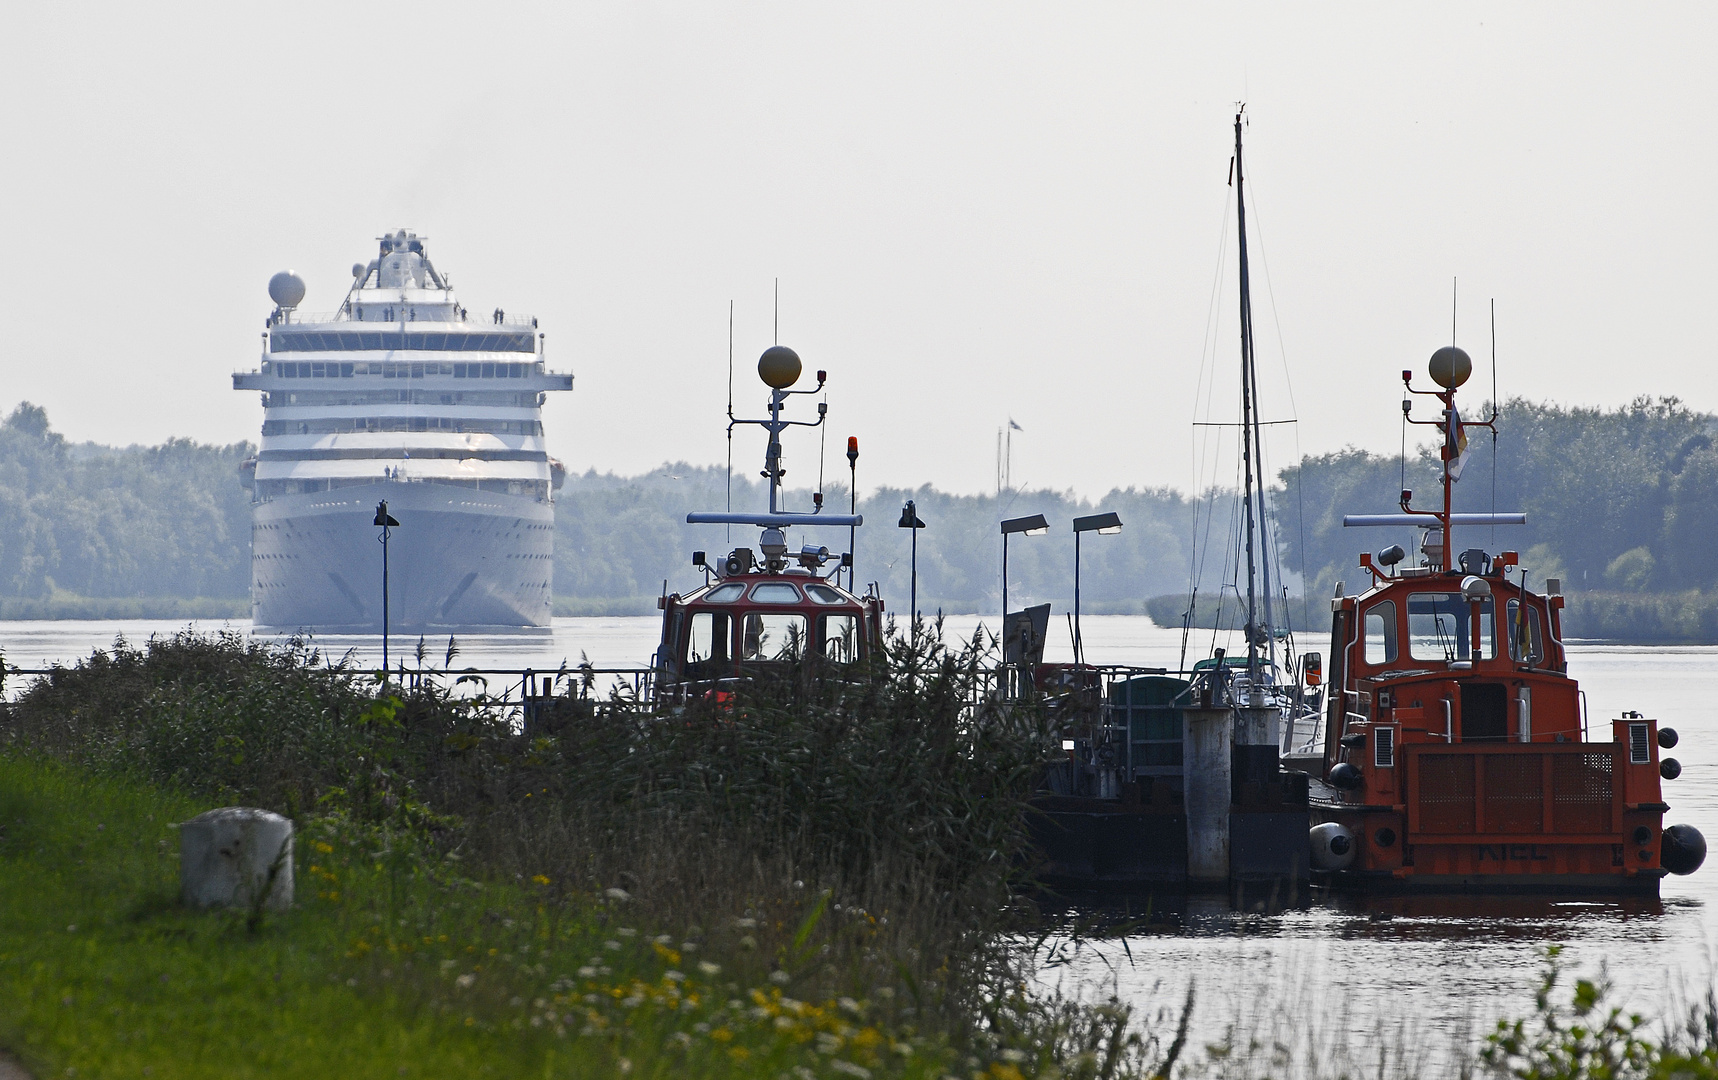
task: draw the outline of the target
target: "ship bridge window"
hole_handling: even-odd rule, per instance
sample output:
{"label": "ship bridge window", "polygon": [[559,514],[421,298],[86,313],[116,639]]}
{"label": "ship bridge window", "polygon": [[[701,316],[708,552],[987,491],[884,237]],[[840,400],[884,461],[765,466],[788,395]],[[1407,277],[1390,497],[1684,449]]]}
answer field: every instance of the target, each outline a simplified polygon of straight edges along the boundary
{"label": "ship bridge window", "polygon": [[1519,601],[1511,599],[1507,605],[1507,629],[1509,636],[1509,654],[1514,661],[1536,666],[1543,663],[1545,658],[1539,609],[1531,604],[1524,608]]}
{"label": "ship bridge window", "polygon": [[[1440,661],[1474,660],[1471,649],[1474,608],[1459,592],[1443,593],[1413,593],[1408,600],[1408,627],[1410,654],[1414,659]],[[1493,630],[1493,601],[1489,596],[1478,605],[1480,644],[1480,659],[1491,659],[1497,654]]]}
{"label": "ship bridge window", "polygon": [[1364,658],[1368,665],[1380,665],[1394,662],[1398,654],[1398,638],[1396,606],[1393,601],[1385,600],[1373,605],[1367,612],[1365,618],[1365,635]]}
{"label": "ship bridge window", "polygon": [[534,353],[537,347],[535,335],[529,332],[495,331],[467,332],[411,332],[400,329],[389,331],[343,331],[283,329],[271,331],[269,344],[271,352],[338,352],[387,350]]}
{"label": "ship bridge window", "polygon": [[728,583],[717,586],[702,598],[703,602],[716,604],[736,602],[744,592],[745,586],[739,583]]}
{"label": "ship bridge window", "polygon": [[803,655],[807,638],[806,617],[793,613],[749,613],[744,617],[741,659],[747,661],[770,661],[791,660]]}
{"label": "ship bridge window", "polygon": [[[818,637],[821,655],[831,661],[839,663],[853,663],[857,661],[859,636],[857,616],[849,614],[827,614],[818,617]],[[817,585],[809,589],[818,589]]]}
{"label": "ship bridge window", "polygon": [[836,590],[826,585],[816,584],[810,584],[805,587],[807,593],[815,603],[830,605],[837,605],[845,602],[844,597]]}
{"label": "ship bridge window", "polygon": [[752,588],[751,599],[754,603],[768,604],[793,604],[801,602],[798,590],[791,584],[782,582],[760,583]]}
{"label": "ship bridge window", "polygon": [[693,614],[687,640],[685,675],[694,680],[714,679],[730,673],[727,669],[729,664],[732,627],[731,616],[726,612],[698,612]]}

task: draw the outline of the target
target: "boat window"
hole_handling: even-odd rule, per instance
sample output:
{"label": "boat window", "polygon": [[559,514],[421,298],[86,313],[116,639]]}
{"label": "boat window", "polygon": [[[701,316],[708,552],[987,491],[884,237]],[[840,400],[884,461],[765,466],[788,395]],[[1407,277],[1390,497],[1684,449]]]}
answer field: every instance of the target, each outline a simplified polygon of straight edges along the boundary
{"label": "boat window", "polygon": [[792,613],[750,613],[745,616],[741,659],[751,661],[791,660],[803,655],[807,634],[806,619],[803,615]]}
{"label": "boat window", "polygon": [[1509,600],[1507,607],[1507,625],[1509,636],[1509,651],[1511,658],[1519,662],[1535,665],[1543,663],[1545,657],[1539,612],[1537,607],[1530,605],[1523,610],[1519,600]]}
{"label": "boat window", "polygon": [[1365,619],[1365,640],[1364,659],[1367,664],[1378,665],[1394,662],[1398,654],[1396,606],[1393,601],[1384,600],[1374,605],[1367,611]]}
{"label": "boat window", "polygon": [[718,586],[701,598],[702,602],[711,603],[730,603],[739,599],[745,588],[744,584],[736,583],[727,583]]}
{"label": "boat window", "polygon": [[844,598],[838,591],[828,586],[819,584],[810,584],[805,587],[807,593],[813,601],[822,604],[834,605],[844,603]]}
{"label": "boat window", "polygon": [[731,616],[726,612],[695,612],[692,617],[690,629],[687,639],[686,676],[692,679],[704,679],[717,678],[729,673],[726,669],[729,661],[731,637]]}
{"label": "boat window", "polygon": [[[1458,592],[1443,593],[1413,593],[1408,600],[1408,629],[1410,654],[1414,659],[1443,661],[1472,660],[1471,647],[1473,605]],[[1482,660],[1496,656],[1493,628],[1493,600],[1488,597],[1478,605]]]}
{"label": "boat window", "polygon": [[799,603],[801,599],[797,589],[791,584],[782,582],[757,584],[751,591],[751,600],[756,603],[769,604],[792,604]]}
{"label": "boat window", "polygon": [[[819,617],[819,634],[822,655],[829,660],[840,663],[853,663],[859,659],[858,651],[859,637],[857,616],[849,614],[830,614]],[[811,586],[813,590],[819,587]]]}

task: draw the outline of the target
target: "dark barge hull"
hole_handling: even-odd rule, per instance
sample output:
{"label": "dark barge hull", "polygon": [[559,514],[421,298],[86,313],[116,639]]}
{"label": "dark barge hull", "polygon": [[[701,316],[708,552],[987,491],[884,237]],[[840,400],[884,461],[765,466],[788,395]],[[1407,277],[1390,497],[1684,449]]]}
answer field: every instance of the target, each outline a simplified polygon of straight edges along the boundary
{"label": "dark barge hull", "polygon": [[1229,876],[1221,880],[1198,880],[1189,875],[1188,818],[1180,808],[1045,794],[1033,800],[1029,814],[1030,833],[1041,859],[1035,879],[1053,890],[1134,893],[1161,891],[1226,893],[1238,898],[1282,905],[1300,903],[1310,896],[1311,877],[1307,837],[1310,821],[1308,810],[1294,807],[1256,810],[1237,807],[1229,814]]}

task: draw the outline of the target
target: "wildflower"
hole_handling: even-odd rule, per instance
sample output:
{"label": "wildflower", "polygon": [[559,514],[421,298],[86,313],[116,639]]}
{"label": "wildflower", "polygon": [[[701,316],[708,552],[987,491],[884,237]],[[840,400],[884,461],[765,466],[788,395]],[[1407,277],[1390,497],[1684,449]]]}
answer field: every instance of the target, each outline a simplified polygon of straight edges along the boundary
{"label": "wildflower", "polygon": [[1000,1056],[1003,1061],[1013,1064],[1019,1064],[1023,1063],[1027,1060],[1028,1056],[1025,1052],[1015,1048],[1008,1048],[1001,1051]]}
{"label": "wildflower", "polygon": [[739,929],[754,929],[757,925],[757,921],[752,918],[740,918],[735,920],[734,926]]}
{"label": "wildflower", "polygon": [[579,977],[587,979],[595,977],[598,973],[596,967],[587,965],[579,968],[577,972]]}
{"label": "wildflower", "polygon": [[862,1015],[863,1010],[859,1003],[854,999],[850,997],[842,997],[837,1000],[837,1005],[841,1010],[856,1016]]}
{"label": "wildflower", "polygon": [[617,951],[621,949],[621,942],[614,940],[609,940],[604,942],[604,948],[610,951]]}
{"label": "wildflower", "polygon": [[616,1062],[617,1071],[624,1074],[630,1072],[632,1068],[632,1062],[627,1058],[621,1057]]}
{"label": "wildflower", "polygon": [[700,973],[707,977],[712,978],[720,974],[722,969],[719,964],[709,961],[700,961],[697,966]]}
{"label": "wildflower", "polygon": [[457,977],[455,981],[455,986],[460,989],[467,989],[475,983],[475,975],[471,973],[466,973]]}
{"label": "wildflower", "polygon": [[676,1032],[670,1038],[670,1043],[682,1049],[688,1048],[692,1042],[691,1036],[685,1032]]}
{"label": "wildflower", "polygon": [[715,1041],[723,1043],[731,1041],[733,1037],[733,1032],[725,1026],[714,1029],[710,1033],[710,1038]]}
{"label": "wildflower", "polygon": [[617,933],[620,937],[629,938],[636,936],[638,930],[628,927],[621,927],[617,929]]}
{"label": "wildflower", "polygon": [[818,1052],[828,1055],[832,1055],[840,1049],[843,1041],[837,1036],[827,1032],[819,1032],[816,1038]]}
{"label": "wildflower", "polygon": [[684,941],[680,947],[680,951],[688,953],[696,951],[699,946],[696,942],[690,941]]}
{"label": "wildflower", "polygon": [[664,980],[677,983],[685,980],[686,976],[681,972],[677,970],[670,969],[664,973]]}
{"label": "wildflower", "polygon": [[539,874],[534,876],[530,879],[533,883],[543,886],[551,885],[551,879],[545,875]]}
{"label": "wildflower", "polygon": [[791,980],[791,976],[785,971],[778,969],[770,973],[769,977],[769,981],[778,985],[786,986]]}
{"label": "wildflower", "polygon": [[758,946],[755,938],[750,935],[746,935],[739,939],[738,945],[746,950],[754,949]]}
{"label": "wildflower", "polygon": [[605,890],[604,895],[607,899],[617,902],[623,903],[631,899],[630,894],[624,889],[611,887]]}
{"label": "wildflower", "polygon": [[868,1080],[871,1076],[871,1071],[863,1066],[843,1060],[837,1059],[830,1062],[830,1070],[863,1080]]}

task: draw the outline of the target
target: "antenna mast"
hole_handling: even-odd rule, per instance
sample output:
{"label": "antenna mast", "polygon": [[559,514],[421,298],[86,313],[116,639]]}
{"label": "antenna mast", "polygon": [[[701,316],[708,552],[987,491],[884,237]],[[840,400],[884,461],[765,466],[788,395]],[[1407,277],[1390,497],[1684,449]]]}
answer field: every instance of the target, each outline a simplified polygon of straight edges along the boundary
{"label": "antenna mast", "polygon": [[[1256,409],[1256,383],[1250,301],[1250,284],[1244,206],[1244,178],[1242,153],[1243,107],[1236,112],[1234,173],[1239,251],[1239,304],[1241,343],[1243,423],[1242,428],[1242,449],[1244,469],[1245,527],[1247,570],[1247,623],[1244,631],[1247,641],[1249,692],[1256,694],[1260,684],[1259,629],[1257,617],[1257,536],[1263,511],[1262,482],[1257,487],[1257,516],[1255,510],[1255,472],[1261,456]],[[1265,635],[1269,641],[1268,614]],[[1267,580],[1266,606],[1269,601]]]}

